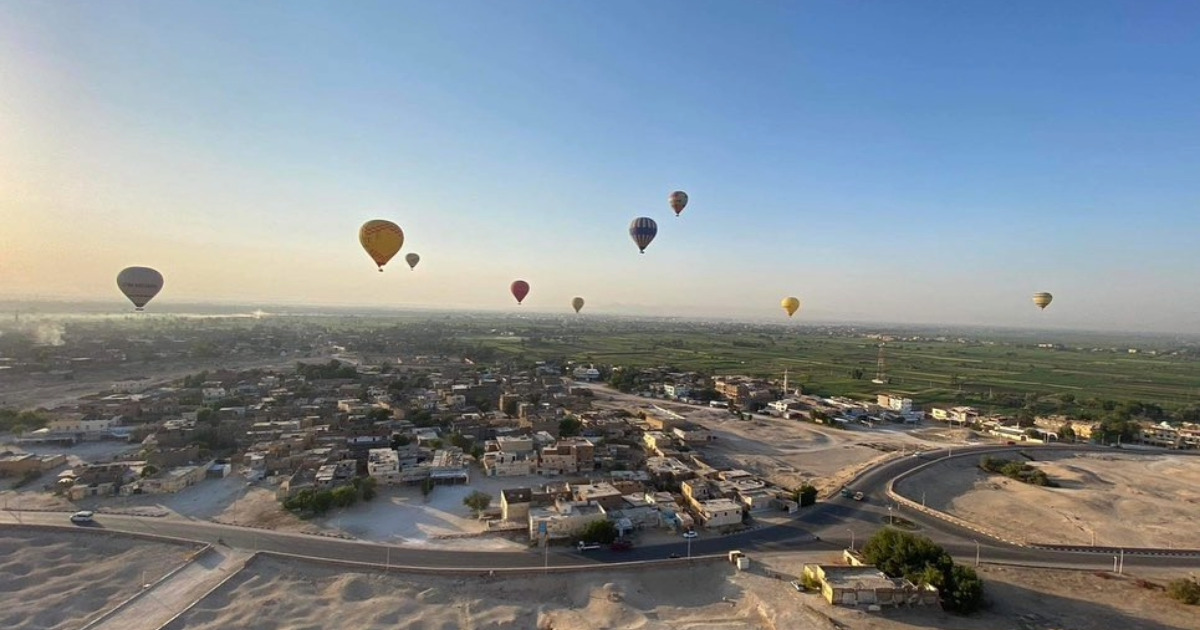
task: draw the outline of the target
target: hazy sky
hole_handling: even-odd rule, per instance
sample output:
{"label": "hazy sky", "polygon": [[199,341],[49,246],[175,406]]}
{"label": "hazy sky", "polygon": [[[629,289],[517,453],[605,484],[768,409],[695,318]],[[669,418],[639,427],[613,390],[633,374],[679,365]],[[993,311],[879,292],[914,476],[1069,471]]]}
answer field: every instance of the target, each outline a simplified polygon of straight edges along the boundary
{"label": "hazy sky", "polygon": [[[567,310],[573,295],[587,298],[587,312],[783,317],[780,297],[799,295],[805,318],[1200,331],[1200,3],[1084,0],[987,2],[607,1],[229,2],[0,1],[0,297],[118,298],[114,277],[127,264],[157,267],[167,286],[151,306],[172,301],[515,308],[507,284],[521,277],[533,286],[524,308]],[[380,275],[357,243],[358,225],[377,216],[398,222],[423,263],[411,274],[399,257]],[[626,229],[639,214],[658,220],[659,238],[640,256]],[[682,218],[674,219],[665,199],[676,188],[693,198]],[[1029,299],[1038,289],[1055,293],[1054,305],[1040,313]]]}

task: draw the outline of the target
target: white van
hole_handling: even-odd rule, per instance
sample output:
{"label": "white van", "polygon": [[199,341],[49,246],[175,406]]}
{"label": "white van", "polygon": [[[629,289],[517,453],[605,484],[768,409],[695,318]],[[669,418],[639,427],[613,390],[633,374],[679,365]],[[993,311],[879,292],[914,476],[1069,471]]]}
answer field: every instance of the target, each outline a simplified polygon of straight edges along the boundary
{"label": "white van", "polygon": [[73,514],[70,518],[71,521],[75,523],[89,523],[94,521],[94,512],[84,510],[86,511],[79,511]]}

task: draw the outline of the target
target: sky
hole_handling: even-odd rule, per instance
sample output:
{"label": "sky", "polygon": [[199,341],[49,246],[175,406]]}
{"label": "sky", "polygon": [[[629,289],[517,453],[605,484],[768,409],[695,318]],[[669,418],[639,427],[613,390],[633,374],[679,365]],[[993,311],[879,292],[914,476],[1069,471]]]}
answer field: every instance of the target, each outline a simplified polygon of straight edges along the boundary
{"label": "sky", "polygon": [[[130,264],[159,268],[167,282],[149,309],[173,302],[518,309],[507,288],[518,277],[533,286],[522,310],[567,312],[574,295],[586,298],[585,313],[784,318],[779,299],[794,294],[804,305],[793,321],[872,321],[1200,332],[1200,3],[1086,0],[847,2],[664,0],[255,2],[146,0],[49,2],[0,1],[0,298],[121,300],[114,276]],[[357,227],[370,218],[392,219],[405,230],[405,247],[381,275],[358,244]],[[659,236],[641,256],[626,230],[638,215],[657,220]],[[681,218],[674,217],[665,199],[678,188],[692,197]],[[1035,290],[1054,293],[1053,305],[1041,312],[1030,301]],[[410,251],[423,259],[411,273],[401,258]]]}

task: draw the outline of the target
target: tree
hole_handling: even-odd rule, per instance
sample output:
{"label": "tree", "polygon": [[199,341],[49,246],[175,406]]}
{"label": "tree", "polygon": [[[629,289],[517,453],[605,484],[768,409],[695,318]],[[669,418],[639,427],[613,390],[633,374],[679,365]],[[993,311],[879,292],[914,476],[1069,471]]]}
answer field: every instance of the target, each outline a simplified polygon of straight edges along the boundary
{"label": "tree", "polygon": [[309,507],[315,514],[325,514],[333,506],[334,502],[333,493],[328,490],[322,490],[312,495],[311,501]]}
{"label": "tree", "polygon": [[335,507],[348,507],[354,504],[358,500],[359,496],[357,489],[353,486],[342,486],[332,490],[332,502]]}
{"label": "tree", "polygon": [[422,495],[427,498],[432,492],[435,486],[431,478],[427,478],[422,482],[421,487]]}
{"label": "tree", "polygon": [[392,419],[392,410],[385,408],[374,408],[366,414],[366,419],[372,423],[379,422],[383,422]]}
{"label": "tree", "polygon": [[197,417],[196,415],[197,422],[207,424],[214,424],[219,422],[216,412],[209,408],[202,408],[197,411]]}
{"label": "tree", "polygon": [[489,506],[492,499],[491,495],[478,490],[476,490],[463,499],[463,504],[470,508],[477,519]]}
{"label": "tree", "polygon": [[566,417],[561,420],[559,424],[559,437],[570,437],[579,435],[582,428],[582,422],[576,418],[570,417]]}
{"label": "tree", "polygon": [[806,483],[799,488],[795,494],[795,499],[801,507],[803,507],[815,504],[818,492],[816,487]]}
{"label": "tree", "polygon": [[376,479],[372,477],[364,477],[366,478],[355,479],[361,483],[356,484],[360,498],[364,501],[370,501],[377,496],[377,487],[378,483]]}
{"label": "tree", "polygon": [[942,605],[945,610],[966,614],[976,610],[983,604],[983,584],[972,568],[954,564],[950,556],[940,547],[927,538],[892,529],[883,529],[872,536],[863,549],[863,554],[867,562],[874,564],[887,575],[894,577],[903,577],[918,584],[930,584],[938,588]]}
{"label": "tree", "polygon": [[389,445],[394,450],[404,446],[411,444],[411,439],[409,436],[401,434],[394,434],[391,438]]}
{"label": "tree", "polygon": [[1060,430],[1058,435],[1061,440],[1072,441],[1072,442],[1076,440],[1076,433],[1072,425],[1066,423]]}
{"label": "tree", "polygon": [[511,397],[504,400],[501,411],[508,417],[512,418],[517,415],[519,402],[515,397]]}
{"label": "tree", "polygon": [[617,528],[611,521],[604,519],[589,522],[582,530],[580,534],[580,539],[585,542],[592,543],[610,544],[617,538],[618,534]]}
{"label": "tree", "polygon": [[151,464],[146,464],[142,469],[141,473],[141,477],[145,478],[150,477],[158,473],[159,469],[155,466]]}
{"label": "tree", "polygon": [[1171,581],[1168,585],[1167,593],[1170,597],[1182,603],[1189,605],[1195,605],[1200,604],[1200,582],[1187,578],[1182,578]]}

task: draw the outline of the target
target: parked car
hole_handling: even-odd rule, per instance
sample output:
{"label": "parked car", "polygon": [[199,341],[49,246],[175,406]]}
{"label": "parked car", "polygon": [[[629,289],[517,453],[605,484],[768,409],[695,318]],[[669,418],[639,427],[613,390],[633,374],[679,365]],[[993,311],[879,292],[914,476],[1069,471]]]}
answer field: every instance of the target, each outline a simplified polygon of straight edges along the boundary
{"label": "parked car", "polygon": [[577,549],[582,552],[583,551],[598,549],[601,547],[598,543],[592,543],[581,541],[577,542]]}
{"label": "parked car", "polygon": [[681,558],[681,555],[677,553],[671,553],[668,558],[675,559]]}
{"label": "parked car", "polygon": [[683,533],[683,537],[687,539],[689,539],[696,538],[698,534],[694,530],[690,530]]}
{"label": "parked car", "polygon": [[85,510],[86,511],[79,511],[71,515],[70,520],[75,523],[90,523],[94,521],[94,512]]}

